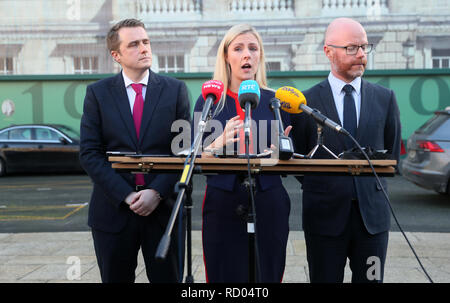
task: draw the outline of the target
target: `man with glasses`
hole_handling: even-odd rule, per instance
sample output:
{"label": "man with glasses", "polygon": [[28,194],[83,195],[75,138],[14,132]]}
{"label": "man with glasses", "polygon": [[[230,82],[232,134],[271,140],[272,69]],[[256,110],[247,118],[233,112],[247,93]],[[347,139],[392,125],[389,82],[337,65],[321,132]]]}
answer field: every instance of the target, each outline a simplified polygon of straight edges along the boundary
{"label": "man with glasses", "polygon": [[[311,282],[343,282],[345,265],[348,257],[352,275],[352,282],[382,282],[383,278],[390,224],[390,215],[389,208],[381,189],[374,177],[362,177],[346,175],[338,176],[317,176],[307,175],[298,179],[302,183],[303,195],[303,225],[307,250],[307,257]],[[332,120],[340,124],[364,147],[370,147],[376,150],[386,150],[395,159],[399,160],[400,142],[400,127],[399,111],[393,91],[361,79],[367,63],[367,54],[372,51],[372,45],[368,41],[366,33],[362,25],[354,20],[346,18],[338,18],[331,22],[326,31],[324,51],[330,62],[331,71],[327,79],[304,92],[309,106],[317,109]],[[296,151],[305,155],[317,144],[317,126],[311,117],[301,114],[293,116],[292,122],[293,128],[292,132]],[[323,132],[324,145],[336,154],[354,148],[353,142],[345,136],[326,128]],[[315,158],[331,158],[325,149],[316,151]],[[382,180],[382,185],[386,189],[386,181]]]}

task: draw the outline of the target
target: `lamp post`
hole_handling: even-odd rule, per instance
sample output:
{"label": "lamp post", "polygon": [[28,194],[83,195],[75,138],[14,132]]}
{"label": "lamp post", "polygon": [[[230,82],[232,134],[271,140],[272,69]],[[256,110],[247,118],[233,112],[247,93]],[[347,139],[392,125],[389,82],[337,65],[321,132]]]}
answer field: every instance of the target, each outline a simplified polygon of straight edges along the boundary
{"label": "lamp post", "polygon": [[413,41],[409,38],[402,44],[403,48],[403,55],[406,59],[406,69],[409,69],[409,64],[410,60],[414,55],[415,49],[415,45]]}

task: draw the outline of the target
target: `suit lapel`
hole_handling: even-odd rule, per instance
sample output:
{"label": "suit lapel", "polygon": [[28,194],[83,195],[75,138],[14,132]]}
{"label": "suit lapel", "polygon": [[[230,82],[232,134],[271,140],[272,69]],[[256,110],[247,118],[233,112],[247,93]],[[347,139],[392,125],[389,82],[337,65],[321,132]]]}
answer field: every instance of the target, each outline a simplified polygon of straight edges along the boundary
{"label": "suit lapel", "polygon": [[327,79],[321,83],[320,98],[322,104],[321,104],[324,111],[323,114],[327,116],[330,119],[337,123],[340,123],[342,126],[342,123],[339,118],[334,100],[332,93],[331,87]]}
{"label": "suit lapel", "polygon": [[121,116],[133,140],[137,147],[137,137],[135,129],[134,124],[127,93],[126,92],[125,84],[123,78],[122,73],[119,73],[113,81],[113,99],[115,103],[119,110]]}
{"label": "suit lapel", "polygon": [[363,135],[364,134],[369,122],[371,114],[371,108],[372,102],[369,101],[372,100],[373,96],[373,92],[368,84],[368,82],[362,79],[361,82],[361,105],[360,116],[357,130],[356,139],[359,143],[360,142]]}
{"label": "suit lapel", "polygon": [[154,113],[155,109],[160,101],[161,88],[161,84],[156,74],[149,70],[149,76],[144,105],[142,120],[141,124],[140,133],[141,138],[144,138],[148,128],[149,128],[152,117]]}
{"label": "suit lapel", "polygon": [[[340,121],[336,106],[332,92],[330,84],[329,85],[328,79],[326,79],[320,84],[321,86],[320,95],[320,99],[322,103],[321,105],[323,109],[322,113],[326,116],[331,120],[343,126],[343,125],[342,121]],[[344,141],[343,136],[337,136],[337,137],[341,144],[345,146],[345,142]]]}

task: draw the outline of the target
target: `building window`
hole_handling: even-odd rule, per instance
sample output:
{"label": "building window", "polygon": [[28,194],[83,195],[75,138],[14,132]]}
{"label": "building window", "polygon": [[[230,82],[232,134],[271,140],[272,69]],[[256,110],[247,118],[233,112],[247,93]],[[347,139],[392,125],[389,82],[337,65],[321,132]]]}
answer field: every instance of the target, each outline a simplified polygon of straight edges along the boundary
{"label": "building window", "polygon": [[433,49],[432,52],[432,62],[433,68],[448,68],[450,67],[449,62],[450,64],[450,49]]}
{"label": "building window", "polygon": [[14,73],[13,72],[13,58],[11,57],[0,57],[0,74],[6,75]]}
{"label": "building window", "polygon": [[271,72],[272,71],[281,71],[281,62],[277,61],[269,61],[265,63],[267,64],[266,65],[267,71]]}
{"label": "building window", "polygon": [[74,73],[77,74],[89,74],[98,73],[98,57],[74,57]]}
{"label": "building window", "polygon": [[171,55],[173,56],[167,55],[169,56],[158,56],[158,62],[159,72],[166,72],[164,73],[173,72],[184,72],[185,70],[184,55]]}

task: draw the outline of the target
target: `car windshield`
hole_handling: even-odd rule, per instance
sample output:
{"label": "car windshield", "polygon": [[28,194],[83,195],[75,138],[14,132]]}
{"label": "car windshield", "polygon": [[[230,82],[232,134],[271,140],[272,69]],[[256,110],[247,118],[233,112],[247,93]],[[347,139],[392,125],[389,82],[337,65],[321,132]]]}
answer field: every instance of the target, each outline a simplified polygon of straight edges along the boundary
{"label": "car windshield", "polygon": [[78,132],[71,128],[67,126],[60,125],[60,126],[56,127],[63,132],[71,138],[76,140],[80,140],[80,136]]}

